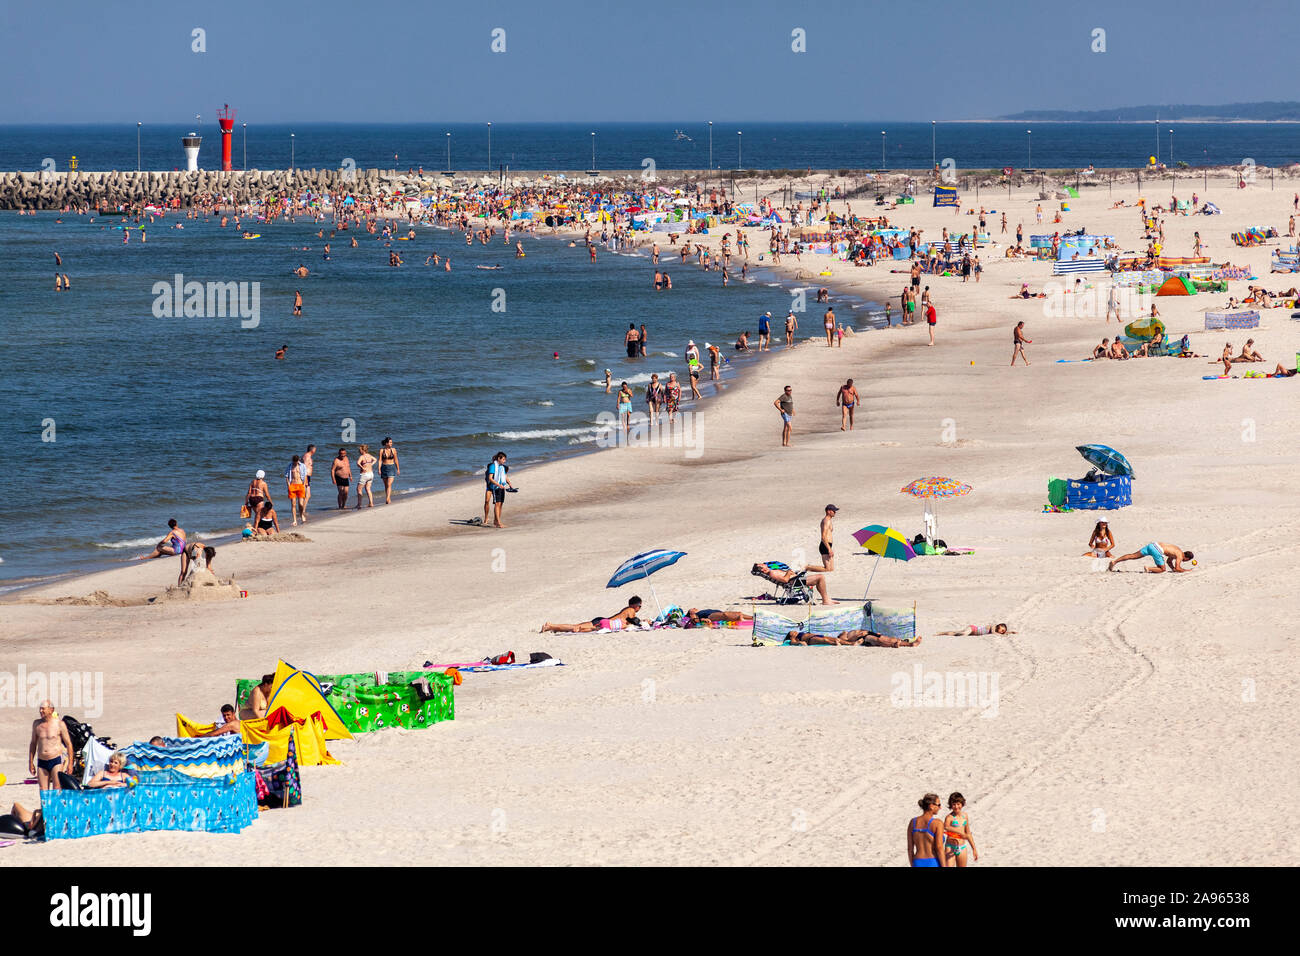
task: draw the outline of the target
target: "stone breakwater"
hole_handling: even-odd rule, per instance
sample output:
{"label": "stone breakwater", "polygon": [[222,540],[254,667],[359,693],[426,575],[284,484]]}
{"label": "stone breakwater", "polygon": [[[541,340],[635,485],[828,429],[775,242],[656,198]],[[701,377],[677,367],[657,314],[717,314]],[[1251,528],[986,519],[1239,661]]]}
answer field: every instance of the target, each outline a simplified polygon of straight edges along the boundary
{"label": "stone breakwater", "polygon": [[[214,197],[239,203],[292,191],[346,193],[365,198],[404,192],[420,185],[420,177],[377,170],[296,170],[201,171],[19,172],[0,173],[0,209],[49,209],[85,205],[96,207],[180,201],[182,207]],[[430,177],[424,177],[427,186],[432,184]]]}
{"label": "stone breakwater", "polygon": [[[236,204],[300,192],[350,194],[362,200],[417,195],[423,190],[445,187],[470,188],[502,182],[491,173],[461,173],[449,178],[437,173],[417,174],[393,170],[298,169],[230,171],[125,171],[9,172],[0,174],[0,209],[61,209],[66,206],[102,209],[176,202],[183,207],[214,200]],[[621,188],[718,186],[739,196],[760,181],[770,191],[773,180],[806,187],[837,183],[849,196],[898,193],[911,184],[914,190],[925,190],[936,181],[932,170],[897,170],[882,174],[856,170],[714,170],[660,170],[655,178],[647,179],[640,170],[612,170],[593,176],[581,171],[511,172],[503,183],[509,187],[537,187],[610,185]],[[1017,188],[1038,186],[1043,198],[1051,198],[1063,185],[1100,186],[1133,182],[1139,177],[1156,192],[1180,186],[1189,191],[1211,179],[1237,181],[1241,168],[1221,167],[1153,172],[1149,170],[1099,170],[1092,177],[1065,170],[1014,173],[1009,184]],[[946,181],[962,190],[1006,188],[1007,182],[996,170],[966,172]],[[1290,180],[1300,175],[1300,164],[1275,170],[1260,167],[1245,171],[1252,182],[1271,182],[1274,177]]]}

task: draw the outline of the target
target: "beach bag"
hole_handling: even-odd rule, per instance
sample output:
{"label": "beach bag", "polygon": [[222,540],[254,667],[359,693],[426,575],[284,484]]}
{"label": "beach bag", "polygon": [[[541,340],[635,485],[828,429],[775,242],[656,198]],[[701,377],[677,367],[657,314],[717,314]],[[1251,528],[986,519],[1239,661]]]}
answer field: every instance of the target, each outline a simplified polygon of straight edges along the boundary
{"label": "beach bag", "polygon": [[251,510],[246,503],[240,508],[240,515],[241,519],[247,519],[251,518]]}

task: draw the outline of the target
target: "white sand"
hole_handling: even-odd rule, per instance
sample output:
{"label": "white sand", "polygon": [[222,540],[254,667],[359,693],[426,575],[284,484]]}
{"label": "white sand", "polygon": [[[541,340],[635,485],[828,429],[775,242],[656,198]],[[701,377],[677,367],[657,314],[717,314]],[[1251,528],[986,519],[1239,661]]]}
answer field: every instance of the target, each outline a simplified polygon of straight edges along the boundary
{"label": "white sand", "polygon": [[[400,667],[546,649],[568,667],[467,677],[456,693],[457,720],[421,732],[382,732],[332,747],[344,766],[304,769],[304,806],[265,815],[241,836],[159,833],[6,848],[0,865],[234,863],[250,856],[296,863],[904,864],[903,830],[924,791],[965,792],[982,865],[1283,864],[1295,860],[1300,840],[1260,836],[1257,801],[1282,801],[1296,777],[1295,538],[1300,522],[1294,494],[1300,379],[1204,381],[1204,359],[1065,364],[1114,331],[1098,319],[1045,319],[1041,301],[1008,302],[1023,279],[1041,287],[1050,265],[1005,262],[993,252],[980,285],[928,276],[939,311],[938,346],[926,347],[924,325],[853,336],[840,351],[809,343],[751,369],[703,409],[704,455],[691,460],[675,449],[620,449],[511,473],[524,492],[507,498],[505,532],[449,524],[481,512],[480,483],[308,527],[311,542],[290,548],[223,547],[216,568],[252,593],[248,600],[122,607],[7,604],[0,613],[6,667],[42,671],[103,670],[105,701],[94,728],[123,742],[173,731],[176,710],[204,720],[232,697],[234,680],[271,670],[278,655],[321,673]],[[897,489],[924,474],[952,475],[975,486],[973,495],[940,505],[940,535],[974,556],[881,563],[871,593],[885,603],[917,602],[923,645],[917,649],[750,648],[742,630],[539,636],[542,621],[576,621],[615,611],[635,589],[605,592],[603,582],[624,557],[648,547],[678,547],[690,555],[653,579],[661,599],[688,606],[746,607],[762,586],[748,571],[755,559],[814,557],[822,505],[838,503],[836,598],[860,599],[872,559],[858,555],[849,533],[872,522],[917,532],[923,506]],[[1108,514],[1122,554],[1157,538],[1196,550],[1200,566],[1187,575],[1097,572],[1083,553],[1096,513],[1042,514],[1048,476],[1076,477],[1085,470],[1075,444],[1111,443],[1135,464],[1134,507]],[[1300,277],[1268,277],[1268,248],[1236,249],[1228,233],[1255,223],[1285,228],[1293,187],[1274,191],[1200,188],[1226,215],[1167,218],[1167,254],[1187,255],[1198,228],[1214,261],[1251,262],[1267,288],[1288,287]],[[891,676],[924,671],[983,673],[998,680],[996,717],[973,709],[892,707]],[[134,565],[22,595],[27,599],[106,591],[117,599],[158,594],[176,569],[171,561]],[[1124,248],[1141,248],[1134,210],[1110,211],[1106,188],[1086,191],[1061,228],[1117,233]],[[1158,301],[1172,335],[1188,332],[1201,353],[1247,334],[1198,333],[1202,312],[1226,294]],[[31,711],[0,710],[0,773],[22,780]],[[1271,367],[1300,351],[1300,325],[1279,308],[1252,334]],[[886,264],[865,270],[836,263],[829,285],[896,294],[906,281]],[[918,205],[893,211],[895,223],[969,228],[974,218]],[[855,432],[840,433],[834,392],[851,375],[865,398]],[[795,447],[782,450],[773,398],[789,382],[797,400]],[[1009,620],[1016,637],[933,637],[935,630]],[[1032,367],[1009,369],[1011,326],[1026,318]],[[1015,197],[1011,221],[1037,233],[1029,195]],[[35,801],[34,787],[6,786],[3,800]],[[821,315],[810,294],[803,333],[817,332]],[[985,194],[983,204],[1001,213],[1006,198]]]}

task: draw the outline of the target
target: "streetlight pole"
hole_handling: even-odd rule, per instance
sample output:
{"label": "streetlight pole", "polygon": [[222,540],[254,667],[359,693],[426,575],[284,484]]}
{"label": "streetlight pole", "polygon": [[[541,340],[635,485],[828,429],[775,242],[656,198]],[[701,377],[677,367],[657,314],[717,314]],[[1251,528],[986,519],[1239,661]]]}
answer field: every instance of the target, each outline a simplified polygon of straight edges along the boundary
{"label": "streetlight pole", "polygon": [[738,141],[738,155],[737,170],[743,168],[742,161],[742,131],[737,131]]}
{"label": "streetlight pole", "polygon": [[291,132],[291,162],[290,169],[292,170],[295,165],[295,133]]}
{"label": "streetlight pole", "polygon": [[139,172],[141,168],[141,149],[140,140],[142,123],[138,121],[137,124],[137,172]]}
{"label": "streetlight pole", "polygon": [[932,120],[932,166],[937,166],[936,132],[936,125],[937,121]]}
{"label": "streetlight pole", "polygon": [[886,167],[886,133],[883,129],[881,132],[882,140],[882,161],[881,166],[882,172]]}
{"label": "streetlight pole", "polygon": [[1032,161],[1032,130],[1027,129],[1028,159],[1027,169],[1033,170]]}
{"label": "streetlight pole", "polygon": [[450,151],[451,143],[451,133],[446,131],[446,152],[447,156],[446,169],[448,173],[452,172],[451,157]]}
{"label": "streetlight pole", "polygon": [[247,124],[245,121],[242,125],[243,135],[243,168],[245,172],[247,169],[247,155],[246,134]]}
{"label": "streetlight pole", "polygon": [[1170,142],[1169,164],[1171,168],[1174,166],[1174,130],[1169,128]]}
{"label": "streetlight pole", "polygon": [[487,164],[489,172],[491,165],[491,134],[492,124],[489,120],[487,124],[488,136],[488,160]]}
{"label": "streetlight pole", "polygon": [[713,121],[708,121],[709,149],[709,169],[712,170],[713,166],[712,156],[713,146]]}
{"label": "streetlight pole", "polygon": [[596,135],[595,131],[591,131],[592,161],[591,170],[596,171]]}

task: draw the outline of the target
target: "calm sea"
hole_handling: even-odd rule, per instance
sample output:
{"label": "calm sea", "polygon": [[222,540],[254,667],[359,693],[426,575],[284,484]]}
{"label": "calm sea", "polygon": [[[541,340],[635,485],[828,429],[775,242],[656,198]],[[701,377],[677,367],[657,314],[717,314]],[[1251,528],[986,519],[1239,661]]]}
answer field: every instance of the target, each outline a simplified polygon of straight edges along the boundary
{"label": "calm sea", "polygon": [[[687,338],[729,344],[765,310],[782,317],[791,304],[789,291],[759,272],[722,289],[720,273],[668,264],[675,290],[655,294],[649,258],[601,251],[594,267],[583,249],[554,238],[523,238],[527,256],[517,260],[499,236],[491,246],[466,246],[462,235],[421,225],[414,241],[393,242],[408,264],[391,269],[383,241],[360,232],[355,250],[340,232],[325,262],[315,222],[276,223],[252,241],[214,222],[186,222],[183,232],[162,219],[124,245],[118,221],[0,212],[0,406],[16,460],[0,483],[0,579],[14,580],[105,565],[141,552],[160,537],[170,516],[201,534],[235,530],[242,495],[255,469],[265,469],[275,497],[284,497],[280,477],[292,454],[318,444],[317,474],[324,472],[352,422],[358,444],[393,436],[402,462],[399,491],[409,493],[481,473],[492,452],[505,449],[521,485],[529,462],[593,448],[597,414],[614,410],[614,395],[603,394],[603,370],[640,387],[653,372],[683,371]],[[188,281],[260,282],[261,323],[244,329],[239,318],[156,318],[153,287],[180,274]],[[627,360],[622,337],[629,321],[649,326],[650,357]],[[70,292],[53,292],[54,252],[73,282]],[[453,259],[451,273],[423,263],[434,250]],[[305,317],[290,316],[295,287],[304,292]],[[312,500],[313,509],[331,505],[328,484]],[[743,374],[744,357],[736,357],[725,374]],[[311,276],[298,281],[289,273],[302,262]],[[283,343],[289,346],[284,362],[272,356]],[[464,514],[474,514],[477,498],[468,497]],[[870,306],[858,300],[860,322]]]}
{"label": "calm sea", "polygon": [[[1173,124],[979,123],[712,124],[684,121],[678,126],[654,124],[492,124],[490,163],[488,125],[259,124],[254,117],[240,116],[235,126],[232,151],[234,168],[339,168],[350,158],[360,168],[447,170],[449,145],[451,170],[483,170],[506,165],[518,170],[591,169],[593,141],[596,169],[642,169],[647,158],[663,169],[750,169],[927,168],[950,157],[958,169],[1124,167],[1145,166],[1152,155],[1172,166],[1181,160],[1193,166],[1239,164],[1247,157],[1264,167],[1300,161],[1300,124]],[[137,128],[132,125],[7,126],[0,137],[0,170],[38,171],[47,157],[62,171],[75,155],[82,170],[137,169]],[[184,166],[180,138],[192,130],[202,134],[201,168],[220,168],[219,136],[214,112],[198,125],[144,124],[139,130],[139,162],[142,169],[167,170]]]}

